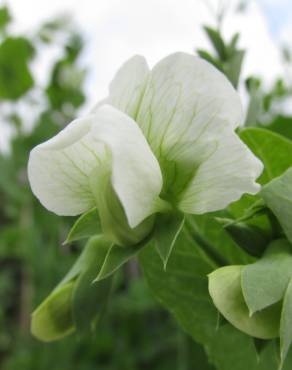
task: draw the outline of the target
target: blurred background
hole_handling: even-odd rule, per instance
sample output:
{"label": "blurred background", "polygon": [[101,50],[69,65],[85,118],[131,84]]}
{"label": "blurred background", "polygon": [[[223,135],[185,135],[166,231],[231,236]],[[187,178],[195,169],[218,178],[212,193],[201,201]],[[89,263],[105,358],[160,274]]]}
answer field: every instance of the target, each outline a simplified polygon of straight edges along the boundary
{"label": "blurred background", "polygon": [[30,313],[54,287],[72,264],[82,247],[81,243],[61,246],[74,219],[60,218],[46,211],[31,194],[27,181],[26,168],[29,152],[33,146],[51,137],[74,118],[85,113],[99,100],[106,96],[108,85],[118,67],[133,54],[144,54],[151,66],[168,54],[179,50],[200,55],[224,72],[240,93],[246,110],[246,125],[259,124],[292,138],[292,56],[292,5],[290,0],[227,1],[213,0],[98,0],[49,0],[12,0],[0,3],[0,283],[0,370],[92,370],[140,370],[145,369],[212,370],[205,357],[203,349],[186,336],[167,312],[154,301],[134,263],[129,265],[118,275],[116,292],[104,320],[96,332],[84,338],[74,336],[52,344],[43,344],[33,339],[29,334]]}

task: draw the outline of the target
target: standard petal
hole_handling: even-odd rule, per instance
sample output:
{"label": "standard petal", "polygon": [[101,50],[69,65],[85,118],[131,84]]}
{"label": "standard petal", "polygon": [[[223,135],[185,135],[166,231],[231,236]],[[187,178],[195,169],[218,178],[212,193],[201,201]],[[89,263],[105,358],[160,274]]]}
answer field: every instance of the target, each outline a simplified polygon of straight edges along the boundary
{"label": "standard petal", "polygon": [[208,158],[199,166],[192,179],[180,196],[179,208],[184,212],[189,213],[200,214],[223,209],[232,202],[239,199],[244,193],[255,194],[260,190],[260,185],[255,182],[263,170],[263,165],[252,153],[233,131],[227,130],[222,132],[221,137],[213,138],[213,143],[217,144]]}
{"label": "standard petal", "polygon": [[124,63],[118,71],[110,85],[109,90],[109,96],[101,102],[94,108],[93,112],[96,112],[101,105],[107,103],[127,114],[135,120],[143,96],[149,74],[149,69],[146,61],[144,57],[136,55]]}
{"label": "standard petal", "polygon": [[43,205],[49,210],[59,215],[66,215],[71,216],[80,214],[95,206],[95,201],[90,188],[88,178],[92,171],[102,159],[104,153],[104,149],[101,144],[94,141],[90,134],[90,128],[95,120],[94,114],[74,121],[53,138],[37,146],[31,151],[28,166],[28,175],[31,187],[33,192]]}
{"label": "standard petal", "polygon": [[[165,199],[172,200],[176,204],[181,202],[181,209],[198,213],[220,208],[237,199],[245,192],[255,193],[259,189],[254,181],[261,171],[261,166],[245,146],[238,140],[233,131],[242,121],[243,113],[239,96],[225,76],[210,64],[203,60],[192,55],[177,53],[167,57],[157,64],[151,72],[136,119],[160,163],[164,181],[162,194]],[[228,166],[222,171],[224,165]],[[201,198],[197,196],[200,191]],[[194,182],[197,186],[193,189]],[[195,199],[197,203],[192,204]],[[223,178],[228,175],[228,179]]]}
{"label": "standard petal", "polygon": [[219,131],[221,127],[217,127],[218,120],[233,128],[241,123],[243,114],[239,96],[225,76],[209,63],[195,56],[183,53],[175,53],[165,58],[156,65],[151,72],[136,119],[155,152],[163,156],[167,155],[178,142],[184,143],[197,138],[207,130]]}
{"label": "standard petal", "polygon": [[103,143],[110,150],[111,156],[111,173],[112,185],[123,207],[130,226],[133,228],[150,215],[159,210],[163,203],[159,196],[162,186],[162,177],[158,161],[157,161],[139,127],[131,118],[120,111],[108,105],[104,105],[97,110],[95,115],[96,119],[91,131],[94,139]]}

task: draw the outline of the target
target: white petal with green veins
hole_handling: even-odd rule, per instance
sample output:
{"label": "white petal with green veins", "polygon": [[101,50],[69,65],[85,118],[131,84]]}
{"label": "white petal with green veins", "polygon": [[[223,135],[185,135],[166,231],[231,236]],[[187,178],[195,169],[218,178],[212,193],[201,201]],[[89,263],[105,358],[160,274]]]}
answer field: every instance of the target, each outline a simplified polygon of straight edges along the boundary
{"label": "white petal with green veins", "polygon": [[111,153],[111,169],[112,173],[111,178],[113,187],[124,208],[130,226],[134,228],[147,217],[157,211],[160,203],[159,196],[162,186],[162,177],[158,161],[157,161],[139,127],[131,118],[113,107],[107,105],[100,108],[96,113],[96,123],[92,129],[92,134],[95,140],[104,143]]}
{"label": "white petal with green veins", "polygon": [[[160,164],[163,176],[163,189],[162,196],[187,213],[202,213],[223,208],[246,192],[254,194],[260,189],[255,182],[262,170],[261,164],[235,135],[234,130],[243,120],[243,113],[239,96],[225,76],[204,60],[184,53],[175,53],[165,58],[156,65],[150,73],[146,71],[143,60],[136,57],[127,62],[121,69],[111,85],[110,95],[107,101],[128,113],[128,106],[133,106],[134,100],[136,112],[133,116],[141,128]],[[130,99],[127,91],[133,92],[133,85],[137,93]],[[125,90],[129,84],[130,88]]]}
{"label": "white petal with green veins", "polygon": [[104,149],[101,144],[93,141],[90,131],[92,125],[95,121],[95,115],[89,115],[89,116],[75,120],[53,138],[37,146],[31,151],[28,166],[28,175],[31,187],[33,192],[43,205],[49,210],[59,215],[65,215],[72,216],[80,214],[95,206],[95,201],[90,189],[88,179],[90,174],[104,155]]}
{"label": "white petal with green veins", "polygon": [[260,190],[260,185],[255,182],[263,170],[263,165],[252,153],[233,131],[225,129],[222,133],[222,137],[212,138],[216,143],[216,147],[213,152],[199,167],[191,180],[181,195],[179,207],[183,212],[190,213],[201,214],[226,208],[232,202],[238,200],[244,193],[255,194]]}
{"label": "white petal with green veins", "polygon": [[127,114],[131,117],[135,119],[143,96],[149,74],[149,69],[146,61],[144,57],[136,55],[124,63],[118,71],[110,85],[109,90],[109,96],[94,108],[94,113],[100,105],[105,103],[110,104]]}
{"label": "white petal with green veins", "polygon": [[204,60],[185,53],[175,53],[165,58],[158,63],[151,72],[137,117],[137,121],[155,152],[160,152],[163,156],[178,142],[188,142],[196,139],[209,130],[213,133],[221,130],[222,126],[221,122],[233,128],[237,127],[242,121],[242,109],[240,100],[238,95],[225,76]]}
{"label": "white petal with green veins", "polygon": [[34,148],[31,153],[28,168],[29,178],[32,190],[46,208],[60,215],[76,215],[84,212],[95,206],[96,200],[91,188],[91,176],[102,163],[106,163],[109,167],[112,185],[124,209],[130,226],[135,227],[146,218],[158,210],[163,201],[158,198],[162,187],[162,177],[159,165],[139,127],[131,118],[120,111],[108,105],[103,105],[95,113],[73,122],[52,139]]}

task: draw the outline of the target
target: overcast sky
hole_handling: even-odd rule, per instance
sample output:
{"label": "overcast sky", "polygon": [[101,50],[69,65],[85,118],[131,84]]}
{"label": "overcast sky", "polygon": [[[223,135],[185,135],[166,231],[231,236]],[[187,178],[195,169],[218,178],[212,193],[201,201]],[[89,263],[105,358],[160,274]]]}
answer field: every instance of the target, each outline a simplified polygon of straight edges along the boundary
{"label": "overcast sky", "polygon": [[[243,73],[243,77],[253,74],[263,76],[266,82],[270,83],[279,75],[283,73],[279,52],[279,44],[285,41],[292,44],[292,7],[291,0],[251,0],[246,12],[242,14],[235,14],[233,9],[239,0],[10,0],[4,1],[0,0],[0,4],[7,3],[14,17],[14,32],[28,32],[34,29],[44,21],[62,13],[68,13],[76,21],[86,40],[84,53],[81,62],[90,70],[86,82],[86,89],[88,100],[83,112],[87,110],[99,100],[106,96],[108,84],[119,66],[130,57],[135,54],[141,54],[145,56],[150,66],[166,55],[176,51],[193,52],[196,47],[210,47],[201,29],[202,24],[214,25],[214,18],[205,3],[211,3],[214,9],[218,6],[218,2],[229,3],[231,9],[227,15],[223,25],[223,32],[228,38],[235,32],[240,32],[241,36],[240,42],[242,47],[247,49]],[[34,66],[38,75],[38,80],[45,82],[48,75],[47,70],[49,56],[45,55],[37,60]],[[7,131],[1,127],[0,147],[7,142]]]}
{"label": "overcast sky", "polygon": [[[14,15],[18,30],[28,30],[34,27],[42,21],[60,13],[69,12],[83,31],[87,41],[82,63],[88,66],[91,72],[88,77],[86,85],[89,96],[89,105],[106,95],[108,83],[121,63],[134,54],[144,54],[151,65],[167,54],[180,50],[193,53],[194,48],[206,46],[206,40],[201,30],[201,25],[205,23],[214,24],[214,19],[206,5],[207,0],[74,0],[9,0],[8,3]],[[241,45],[248,49],[244,70],[245,76],[251,73],[263,75],[267,81],[271,81],[277,74],[281,73],[281,67],[278,50],[276,44],[279,40],[290,34],[292,39],[292,30],[290,26],[292,9],[291,0],[263,0],[255,1],[251,0],[247,11],[242,15],[231,12],[227,16],[224,23],[224,33],[229,36],[236,31],[241,31]],[[237,0],[222,0],[234,6]],[[45,70],[40,62],[38,68],[41,74]],[[219,0],[208,1],[216,6]]]}

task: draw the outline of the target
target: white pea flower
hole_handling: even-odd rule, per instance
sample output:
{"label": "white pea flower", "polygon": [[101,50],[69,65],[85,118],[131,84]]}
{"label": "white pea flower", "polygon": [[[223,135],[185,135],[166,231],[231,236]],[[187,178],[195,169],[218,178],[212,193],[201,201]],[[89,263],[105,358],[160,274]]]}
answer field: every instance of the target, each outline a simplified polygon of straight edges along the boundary
{"label": "white pea flower", "polygon": [[119,244],[135,243],[143,238],[151,229],[155,213],[173,210],[191,214],[200,214],[225,208],[246,193],[255,194],[260,188],[255,181],[262,171],[262,164],[233,131],[242,121],[243,114],[239,96],[225,76],[204,60],[184,53],[176,53],[163,59],[150,71],[143,56],[134,56],[122,66],[110,85],[108,97],[96,106],[90,114],[74,121],[53,138],[35,147],[31,152],[28,165],[28,173],[32,191],[47,209],[59,215],[75,216],[97,206],[105,233]]}

